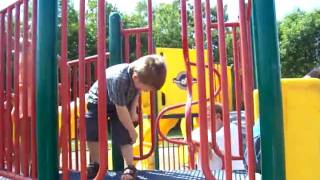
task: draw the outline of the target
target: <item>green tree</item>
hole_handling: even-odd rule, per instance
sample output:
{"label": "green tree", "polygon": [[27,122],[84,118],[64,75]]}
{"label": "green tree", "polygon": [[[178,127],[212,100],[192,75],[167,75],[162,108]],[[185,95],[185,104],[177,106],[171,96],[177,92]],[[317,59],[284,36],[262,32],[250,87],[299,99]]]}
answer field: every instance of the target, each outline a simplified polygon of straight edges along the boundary
{"label": "green tree", "polygon": [[[86,15],[86,56],[89,56],[97,54],[97,43],[96,45],[97,39],[97,0],[89,0],[87,4]],[[79,3],[79,1],[68,1],[68,31],[67,35],[68,43],[68,60],[73,60],[78,58],[78,35],[79,25],[78,21],[79,13],[75,8],[74,3]],[[109,16],[112,11],[117,11],[117,8],[111,4],[107,4],[105,12],[106,12],[106,36],[107,34],[106,45],[108,42],[108,27],[109,25],[108,20]],[[60,54],[61,32],[61,1],[59,1],[58,16],[58,51]]]}
{"label": "green tree", "polygon": [[283,77],[300,77],[304,75],[309,71],[315,66],[320,64],[320,57],[319,53],[320,45],[320,9],[308,13],[298,10],[287,16],[283,20],[280,24],[279,33],[280,45],[280,49],[281,69]]}

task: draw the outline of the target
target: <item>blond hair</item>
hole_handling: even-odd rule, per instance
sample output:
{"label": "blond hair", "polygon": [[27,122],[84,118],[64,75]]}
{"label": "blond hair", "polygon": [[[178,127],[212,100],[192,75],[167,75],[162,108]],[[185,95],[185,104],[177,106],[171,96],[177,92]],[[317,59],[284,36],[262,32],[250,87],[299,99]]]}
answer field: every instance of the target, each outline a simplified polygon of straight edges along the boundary
{"label": "blond hair", "polygon": [[137,75],[139,79],[143,84],[148,85],[152,87],[157,90],[158,90],[162,87],[165,82],[167,73],[166,66],[162,57],[158,55],[147,55],[142,57],[131,63],[131,67],[132,67],[134,72],[138,74]]}

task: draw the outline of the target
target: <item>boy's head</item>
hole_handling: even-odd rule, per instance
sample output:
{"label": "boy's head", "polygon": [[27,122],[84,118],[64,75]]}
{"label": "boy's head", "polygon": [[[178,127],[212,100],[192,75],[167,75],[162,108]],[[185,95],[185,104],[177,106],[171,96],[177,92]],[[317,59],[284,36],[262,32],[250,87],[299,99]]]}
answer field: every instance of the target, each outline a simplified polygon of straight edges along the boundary
{"label": "boy's head", "polygon": [[[215,112],[216,126],[216,130],[218,130],[223,126],[222,115],[222,108],[221,104],[217,103],[215,105]],[[207,112],[208,126],[210,129],[211,125],[211,113],[210,104],[208,104],[207,107]]]}
{"label": "boy's head", "polygon": [[164,62],[163,57],[156,55],[148,55],[142,57],[131,63],[131,67],[133,68],[133,72],[132,77],[133,80],[136,88],[143,91],[158,90],[162,87],[165,82],[167,73],[166,66]]}

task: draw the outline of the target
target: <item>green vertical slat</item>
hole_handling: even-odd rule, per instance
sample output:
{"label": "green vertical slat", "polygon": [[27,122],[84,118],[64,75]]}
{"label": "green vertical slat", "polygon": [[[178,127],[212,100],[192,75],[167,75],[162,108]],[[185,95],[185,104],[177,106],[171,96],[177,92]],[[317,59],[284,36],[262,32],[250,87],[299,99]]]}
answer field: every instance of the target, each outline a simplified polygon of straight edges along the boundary
{"label": "green vertical slat", "polygon": [[54,180],[59,179],[58,168],[57,141],[58,137],[57,106],[57,67],[56,44],[57,22],[57,0],[38,0],[38,16],[37,39],[36,62],[36,103],[37,111],[36,109],[37,119],[37,141],[38,163],[38,180]]}
{"label": "green vertical slat", "polygon": [[260,107],[259,106],[260,114],[261,142],[262,154],[262,179],[267,180],[286,180],[285,171],[284,135],[283,128],[282,97],[281,93],[280,74],[279,48],[276,22],[275,15],[275,9],[274,0],[267,1],[261,0],[253,0],[253,15],[254,47],[258,78],[259,95]]}
{"label": "green vertical slat", "polygon": [[[121,29],[120,25],[121,19],[119,13],[115,12],[112,12],[109,17],[109,50],[110,54],[109,61],[109,66],[122,63],[122,53],[121,34]],[[113,170],[118,171],[122,171],[124,168],[124,162],[122,154],[120,149],[116,144],[114,140],[114,137],[112,137],[112,156]]]}

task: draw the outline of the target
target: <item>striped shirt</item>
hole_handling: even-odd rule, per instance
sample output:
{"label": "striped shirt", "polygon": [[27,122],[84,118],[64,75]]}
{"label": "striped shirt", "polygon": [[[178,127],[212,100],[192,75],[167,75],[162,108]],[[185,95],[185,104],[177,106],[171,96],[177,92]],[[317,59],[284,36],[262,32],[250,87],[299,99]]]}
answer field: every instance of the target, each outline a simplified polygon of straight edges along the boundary
{"label": "striped shirt", "polygon": [[[125,63],[124,64],[120,64],[112,66],[106,69],[107,89],[107,100],[108,104],[113,104],[121,106],[129,106],[133,100],[135,96],[139,93],[138,89],[135,88],[134,83],[132,79],[132,69],[129,64]],[[96,81],[92,86],[89,91],[88,96],[88,102],[90,103],[97,104],[98,102],[98,81]]]}

